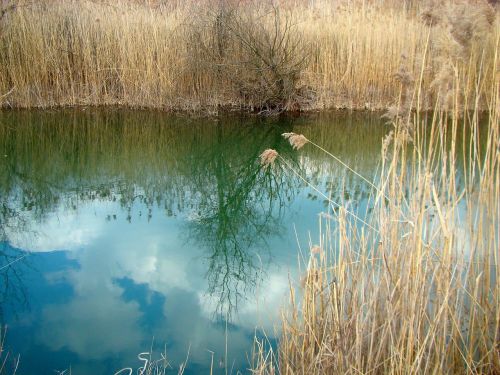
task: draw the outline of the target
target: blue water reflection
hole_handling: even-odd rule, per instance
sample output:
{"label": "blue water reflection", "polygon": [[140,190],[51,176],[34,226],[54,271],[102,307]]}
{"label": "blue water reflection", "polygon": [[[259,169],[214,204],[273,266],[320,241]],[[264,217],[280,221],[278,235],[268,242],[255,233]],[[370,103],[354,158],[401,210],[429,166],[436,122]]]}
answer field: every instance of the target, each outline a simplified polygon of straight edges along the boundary
{"label": "blue water reflection", "polygon": [[[21,355],[20,373],[47,374],[71,368],[72,374],[113,373],[124,367],[139,368],[142,363],[136,356],[153,348],[157,356],[164,350],[174,372],[188,356],[186,374],[208,371],[213,356],[215,372],[245,372],[256,327],[264,331],[273,343],[278,334],[279,309],[286,300],[290,279],[298,279],[297,242],[306,249],[310,241],[318,241],[317,224],[319,213],[330,210],[316,193],[284,169],[264,172],[258,165],[257,157],[264,148],[276,148],[309,180],[335,198],[349,200],[354,208],[361,208],[370,190],[315,150],[293,152],[280,133],[293,130],[313,137],[366,175],[374,175],[380,140],[387,129],[375,118],[332,115],[302,119],[254,119],[192,120],[160,114],[119,112],[64,113],[25,112],[2,114],[0,145],[3,154],[1,180],[2,289],[1,312],[2,325],[8,325],[6,348]],[[30,255],[11,264],[25,252]],[[345,144],[358,135],[356,144]]]}

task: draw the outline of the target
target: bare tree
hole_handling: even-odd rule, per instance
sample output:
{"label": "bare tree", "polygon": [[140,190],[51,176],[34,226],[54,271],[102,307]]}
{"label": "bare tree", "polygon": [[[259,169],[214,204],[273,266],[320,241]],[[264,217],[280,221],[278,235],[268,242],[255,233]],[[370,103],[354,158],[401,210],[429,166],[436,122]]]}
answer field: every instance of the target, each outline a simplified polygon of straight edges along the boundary
{"label": "bare tree", "polygon": [[308,61],[310,52],[296,26],[290,13],[271,3],[259,4],[255,2],[234,4],[221,0],[215,8],[202,10],[197,24],[190,26],[192,36],[189,49],[192,59],[204,65],[207,70],[215,76],[220,83],[219,88],[222,94],[228,89],[239,97],[242,105],[248,108],[265,114],[281,112],[287,110],[300,110],[311,98],[311,92],[300,86],[300,76]]}

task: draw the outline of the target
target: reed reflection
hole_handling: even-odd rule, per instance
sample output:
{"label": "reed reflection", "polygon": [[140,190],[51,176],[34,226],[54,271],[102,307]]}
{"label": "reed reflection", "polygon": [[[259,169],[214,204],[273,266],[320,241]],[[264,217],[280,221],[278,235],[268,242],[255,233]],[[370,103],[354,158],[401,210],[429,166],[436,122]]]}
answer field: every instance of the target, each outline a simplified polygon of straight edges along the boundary
{"label": "reed reflection", "polygon": [[[5,112],[0,115],[0,150],[3,157],[0,161],[0,228],[7,242],[11,236],[33,237],[32,223],[41,222],[57,212],[77,212],[83,202],[118,202],[122,210],[106,214],[106,220],[111,221],[124,216],[131,223],[143,217],[150,219],[161,212],[168,217],[177,217],[183,224],[185,236],[194,246],[205,249],[207,291],[217,315],[230,314],[237,306],[239,301],[252,291],[262,278],[271,256],[267,243],[268,239],[282,234],[284,208],[304,186],[287,170],[262,171],[258,163],[258,155],[266,148],[276,149],[316,186],[322,187],[333,199],[352,201],[354,206],[370,192],[360,181],[346,174],[313,148],[306,148],[299,153],[293,152],[281,135],[285,131],[305,132],[363,174],[370,175],[376,167],[379,142],[386,130],[373,118],[339,115],[320,116],[311,118],[262,120],[253,118],[226,117],[221,119],[189,119],[150,112],[95,110],[87,112],[77,110],[51,112]],[[313,201],[318,197],[310,193],[306,198]]]}
{"label": "reed reflection", "polygon": [[289,152],[280,134],[289,123],[263,123],[254,119],[227,118],[223,121],[170,118],[168,124],[160,114],[134,113],[126,117],[122,113],[96,112],[89,114],[63,112],[55,116],[45,113],[25,112],[15,116],[5,115],[0,131],[1,135],[0,146],[4,155],[0,177],[1,200],[4,210],[0,226],[8,243],[11,237],[30,237],[38,234],[30,233],[33,222],[41,222],[58,211],[77,212],[82,203],[91,201],[118,202],[122,210],[105,216],[108,221],[125,216],[130,223],[144,215],[149,219],[162,212],[169,217],[178,217],[184,224],[185,236],[195,246],[205,249],[207,292],[215,302],[213,307],[216,314],[223,316],[230,315],[240,299],[252,290],[261,278],[270,258],[266,239],[280,234],[283,206],[292,199],[297,187],[297,182],[283,174],[263,172],[258,163],[258,156],[263,148],[272,147]]}

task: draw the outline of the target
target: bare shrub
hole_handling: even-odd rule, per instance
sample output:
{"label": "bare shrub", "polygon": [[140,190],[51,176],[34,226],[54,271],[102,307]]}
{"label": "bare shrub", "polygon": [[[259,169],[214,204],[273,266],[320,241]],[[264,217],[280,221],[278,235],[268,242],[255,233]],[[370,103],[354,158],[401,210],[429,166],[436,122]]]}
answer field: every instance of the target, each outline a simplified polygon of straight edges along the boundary
{"label": "bare shrub", "polygon": [[261,113],[278,113],[285,110],[299,110],[311,97],[311,91],[299,85],[300,76],[307,63],[310,54],[301,35],[296,28],[291,14],[274,4],[260,4],[256,2],[237,4],[220,1],[214,9],[203,9],[197,25],[190,25],[192,35],[188,51],[191,61],[201,62],[206,70],[219,82],[219,95],[226,95],[239,98],[238,104]]}

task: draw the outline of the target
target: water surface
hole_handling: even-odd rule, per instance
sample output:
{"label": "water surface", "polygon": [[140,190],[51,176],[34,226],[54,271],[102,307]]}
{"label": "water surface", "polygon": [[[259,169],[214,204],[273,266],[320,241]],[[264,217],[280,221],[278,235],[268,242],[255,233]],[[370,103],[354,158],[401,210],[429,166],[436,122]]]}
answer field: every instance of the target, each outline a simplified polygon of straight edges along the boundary
{"label": "water surface", "polygon": [[0,116],[0,324],[8,327],[5,346],[11,354],[20,354],[19,374],[50,374],[68,369],[74,374],[112,374],[126,366],[136,370],[143,364],[136,355],[153,350],[156,359],[164,351],[174,371],[188,357],[187,373],[208,372],[213,355],[215,373],[245,373],[256,327],[274,343],[280,307],[287,300],[288,281],[298,279],[298,256],[318,240],[318,213],[330,211],[324,199],[284,166],[263,170],[257,159],[262,150],[273,147],[310,182],[337,201],[348,202],[353,209],[364,209],[370,188],[309,144],[297,153],[280,135],[285,132],[303,133],[369,178],[376,173],[382,137],[390,130],[375,114],[326,114],[295,118],[262,119],[232,116],[216,119],[196,119],[159,113],[122,110],[4,111]]}

